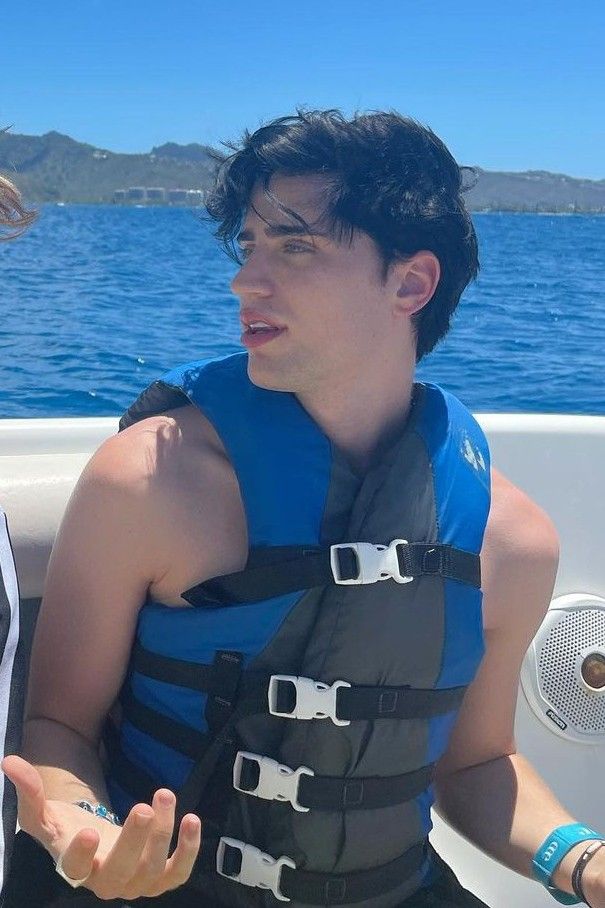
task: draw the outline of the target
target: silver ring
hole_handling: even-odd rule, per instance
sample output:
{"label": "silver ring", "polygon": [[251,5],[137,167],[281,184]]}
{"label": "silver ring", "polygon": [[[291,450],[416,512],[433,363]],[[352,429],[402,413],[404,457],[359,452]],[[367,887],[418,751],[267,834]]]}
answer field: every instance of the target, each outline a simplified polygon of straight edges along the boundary
{"label": "silver ring", "polygon": [[58,856],[58,858],[56,862],[55,869],[58,875],[63,879],[73,888],[77,888],[83,885],[90,875],[90,873],[87,877],[80,879],[74,879],[67,875],[63,868],[63,861],[64,853]]}

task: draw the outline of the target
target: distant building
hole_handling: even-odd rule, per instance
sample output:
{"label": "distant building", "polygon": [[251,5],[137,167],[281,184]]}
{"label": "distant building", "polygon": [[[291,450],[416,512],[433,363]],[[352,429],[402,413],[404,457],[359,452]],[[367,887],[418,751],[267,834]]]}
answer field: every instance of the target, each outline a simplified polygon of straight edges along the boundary
{"label": "distant building", "polygon": [[166,192],[165,188],[153,187],[148,187],[146,190],[146,200],[151,203],[158,203],[166,201]]}
{"label": "distant building", "polygon": [[130,187],[127,191],[127,197],[129,201],[139,202],[141,203],[146,200],[146,187]]}
{"label": "distant building", "polygon": [[203,203],[205,195],[204,191],[200,189],[167,189],[163,187],[130,187],[126,189],[116,189],[113,193],[113,202],[120,204],[140,204],[159,205],[163,204],[178,205],[199,205]]}

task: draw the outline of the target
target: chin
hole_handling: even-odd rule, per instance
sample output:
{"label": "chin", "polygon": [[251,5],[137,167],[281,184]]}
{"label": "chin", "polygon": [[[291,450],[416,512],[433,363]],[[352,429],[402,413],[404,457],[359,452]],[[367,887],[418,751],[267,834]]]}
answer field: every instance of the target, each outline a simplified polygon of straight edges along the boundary
{"label": "chin", "polygon": [[248,356],[248,376],[251,382],[258,387],[268,390],[287,392],[295,392],[296,388],[293,380],[289,380],[285,370],[277,368],[275,363],[260,362],[253,356]]}

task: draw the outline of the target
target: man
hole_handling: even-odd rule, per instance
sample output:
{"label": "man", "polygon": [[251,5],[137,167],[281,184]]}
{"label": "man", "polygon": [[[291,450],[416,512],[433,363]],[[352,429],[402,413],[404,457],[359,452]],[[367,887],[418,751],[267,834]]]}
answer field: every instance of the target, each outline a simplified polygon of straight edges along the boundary
{"label": "man", "polygon": [[[50,858],[25,897],[17,885],[9,904],[61,904],[72,885],[74,905],[149,897],[166,906],[358,904],[378,908],[478,905],[426,845],[432,794],[446,817],[480,848],[527,876],[536,852],[556,897],[569,900],[573,873],[593,907],[605,906],[605,860],[598,832],[574,828],[549,851],[551,832],[572,820],[514,748],[513,720],[520,663],[550,601],[557,564],[557,534],[545,514],[494,470],[489,489],[489,454],[480,429],[461,404],[438,388],[413,384],[415,363],[445,335],[462,290],[477,272],[476,236],[462,200],[461,171],[445,147],[430,131],[393,113],[345,118],[333,111],[280,119],[249,136],[223,163],[207,207],[227,248],[237,240],[244,263],[231,285],[241,304],[242,340],[249,354],[177,369],[145,392],[122,421],[122,432],[101,446],[78,483],[53,551],[33,654],[25,755],[4,760],[4,768],[19,790],[21,826],[46,847],[65,882],[54,874]],[[105,769],[97,755],[109,711],[114,717]],[[30,879],[38,860],[25,844]]]}
{"label": "man", "polygon": [[[0,749],[3,754],[15,752],[20,747],[22,713],[25,688],[25,655],[19,647],[19,593],[6,516],[0,506]],[[34,213],[25,209],[18,191],[12,183],[0,175],[0,240],[12,239],[28,226],[35,217]],[[14,788],[2,778],[0,782],[0,799],[2,818],[0,826],[0,894],[2,891],[10,860],[17,819],[17,803]]]}

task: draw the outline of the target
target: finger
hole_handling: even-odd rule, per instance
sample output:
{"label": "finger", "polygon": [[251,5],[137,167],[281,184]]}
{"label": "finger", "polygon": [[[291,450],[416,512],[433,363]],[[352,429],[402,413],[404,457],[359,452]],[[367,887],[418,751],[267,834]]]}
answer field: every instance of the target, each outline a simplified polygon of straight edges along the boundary
{"label": "finger", "polygon": [[167,862],[165,880],[165,888],[173,889],[183,884],[189,879],[201,846],[201,837],[202,825],[199,817],[193,814],[187,814],[180,824],[177,846],[172,856]]}
{"label": "finger", "polygon": [[152,805],[155,814],[153,823],[141,861],[143,876],[151,885],[164,874],[174,828],[176,801],[175,795],[167,789],[160,789],[154,794]]}
{"label": "finger", "polygon": [[19,822],[26,831],[35,833],[36,829],[44,828],[46,798],[42,779],[35,767],[17,755],[12,755],[5,758],[2,762],[2,770],[14,785],[17,791],[19,806]]}
{"label": "finger", "polygon": [[89,877],[93,869],[95,855],[100,841],[99,833],[92,828],[79,830],[61,856],[61,865],[64,873],[73,880],[84,880]]}
{"label": "finger", "polygon": [[148,804],[137,804],[131,810],[126,818],[115,843],[105,859],[98,867],[91,882],[96,894],[104,898],[112,898],[122,894],[137,872],[139,861],[144,850],[153,823],[154,813]]}

